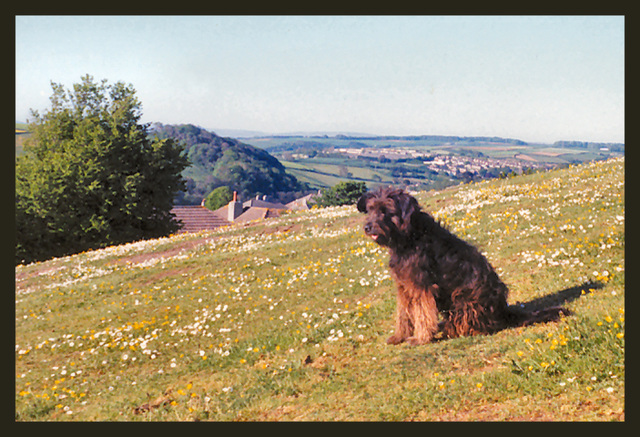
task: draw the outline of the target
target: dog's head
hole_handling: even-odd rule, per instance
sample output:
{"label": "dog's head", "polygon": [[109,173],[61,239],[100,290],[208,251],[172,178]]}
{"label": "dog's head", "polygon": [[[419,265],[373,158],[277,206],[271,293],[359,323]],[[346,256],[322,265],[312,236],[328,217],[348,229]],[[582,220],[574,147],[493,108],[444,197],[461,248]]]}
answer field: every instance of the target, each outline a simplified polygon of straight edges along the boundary
{"label": "dog's head", "polygon": [[401,239],[410,235],[417,215],[420,211],[420,207],[416,199],[400,189],[390,188],[385,188],[365,193],[358,201],[357,206],[359,211],[368,214],[364,227],[364,232],[382,246],[393,246]]}

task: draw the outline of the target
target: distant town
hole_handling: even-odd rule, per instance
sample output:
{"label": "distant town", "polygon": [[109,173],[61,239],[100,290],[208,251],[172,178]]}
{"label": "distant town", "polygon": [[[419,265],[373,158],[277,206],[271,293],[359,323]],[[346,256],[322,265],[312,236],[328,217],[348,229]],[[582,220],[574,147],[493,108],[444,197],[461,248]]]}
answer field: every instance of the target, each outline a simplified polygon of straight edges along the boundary
{"label": "distant town", "polygon": [[356,158],[360,157],[365,158],[397,160],[412,160],[421,159],[426,168],[435,172],[456,177],[466,173],[477,174],[482,174],[490,170],[508,167],[517,173],[521,173],[527,169],[547,169],[555,167],[551,164],[530,159],[526,159],[526,155],[522,155],[515,158],[498,159],[486,157],[471,157],[456,155],[432,153],[418,150],[386,148],[382,149],[374,148],[336,148],[333,153],[339,153],[349,157]]}

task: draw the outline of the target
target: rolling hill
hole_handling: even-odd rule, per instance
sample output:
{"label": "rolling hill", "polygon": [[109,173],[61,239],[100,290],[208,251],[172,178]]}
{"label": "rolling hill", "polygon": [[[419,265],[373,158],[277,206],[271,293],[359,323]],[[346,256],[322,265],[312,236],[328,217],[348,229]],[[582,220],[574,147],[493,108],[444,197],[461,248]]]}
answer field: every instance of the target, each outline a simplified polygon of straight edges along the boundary
{"label": "rolling hill", "polygon": [[308,188],[287,172],[283,165],[266,151],[241,142],[232,138],[224,138],[199,127],[191,125],[165,125],[157,123],[152,126],[152,133],[161,138],[172,137],[182,141],[186,146],[186,152],[192,165],[183,171],[183,175],[187,181],[187,192],[176,200],[180,204],[199,204],[206,195],[219,186],[227,186],[245,199],[260,195],[268,195],[277,200],[283,198],[289,201]]}
{"label": "rolling hill", "polygon": [[534,306],[552,303],[566,305],[573,313],[559,322],[502,331],[494,335],[446,340],[419,347],[386,345],[385,340],[393,326],[394,286],[386,266],[387,253],[362,235],[362,216],[351,206],[297,212],[249,226],[238,225],[207,232],[187,234],[117,246],[15,268],[15,420],[20,421],[317,421],[604,421],[625,420],[625,247],[624,160],[619,158],[517,177],[473,183],[417,194],[420,204],[465,239],[479,246],[511,289],[509,302]]}

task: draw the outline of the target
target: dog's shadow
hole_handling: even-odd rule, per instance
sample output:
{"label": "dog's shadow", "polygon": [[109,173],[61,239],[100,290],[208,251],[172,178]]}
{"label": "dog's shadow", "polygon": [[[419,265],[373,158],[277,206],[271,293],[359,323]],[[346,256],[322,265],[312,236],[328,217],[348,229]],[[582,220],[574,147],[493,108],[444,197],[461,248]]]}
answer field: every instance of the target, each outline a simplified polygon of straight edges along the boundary
{"label": "dog's shadow", "polygon": [[[564,289],[551,294],[539,297],[527,302],[517,302],[509,307],[514,307],[520,311],[528,312],[532,313],[543,312],[547,310],[560,309],[565,304],[604,287],[604,284],[599,282],[585,282],[583,284]],[[443,322],[439,323],[439,331],[433,339],[432,342],[440,342],[449,338],[444,336],[442,330]],[[532,324],[545,323],[540,321],[530,323]],[[563,313],[570,313],[565,308]],[[509,329],[507,327],[502,329]]]}
{"label": "dog's shadow", "polygon": [[527,311],[540,311],[551,308],[561,306],[566,303],[570,302],[579,298],[580,296],[588,294],[596,290],[603,288],[605,284],[598,282],[592,282],[588,281],[580,285],[564,289],[548,295],[539,297],[527,302],[517,302],[512,306],[517,306]]}

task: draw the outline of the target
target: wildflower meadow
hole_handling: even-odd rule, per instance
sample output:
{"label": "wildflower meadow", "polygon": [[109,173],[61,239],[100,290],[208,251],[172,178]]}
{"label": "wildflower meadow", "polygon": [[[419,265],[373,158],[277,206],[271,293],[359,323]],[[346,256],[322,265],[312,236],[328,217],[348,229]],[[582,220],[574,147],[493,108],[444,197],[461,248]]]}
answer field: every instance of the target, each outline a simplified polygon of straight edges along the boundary
{"label": "wildflower meadow", "polygon": [[573,313],[557,322],[504,330],[494,335],[451,339],[416,347],[386,345],[385,340],[394,327],[395,290],[387,268],[387,252],[363,236],[362,217],[353,206],[314,209],[256,223],[127,244],[15,267],[15,421],[589,421],[625,420],[625,248],[624,159],[610,159],[547,172],[469,184],[416,194],[422,206],[458,235],[482,249],[510,289],[509,304],[531,306],[560,303]]}

